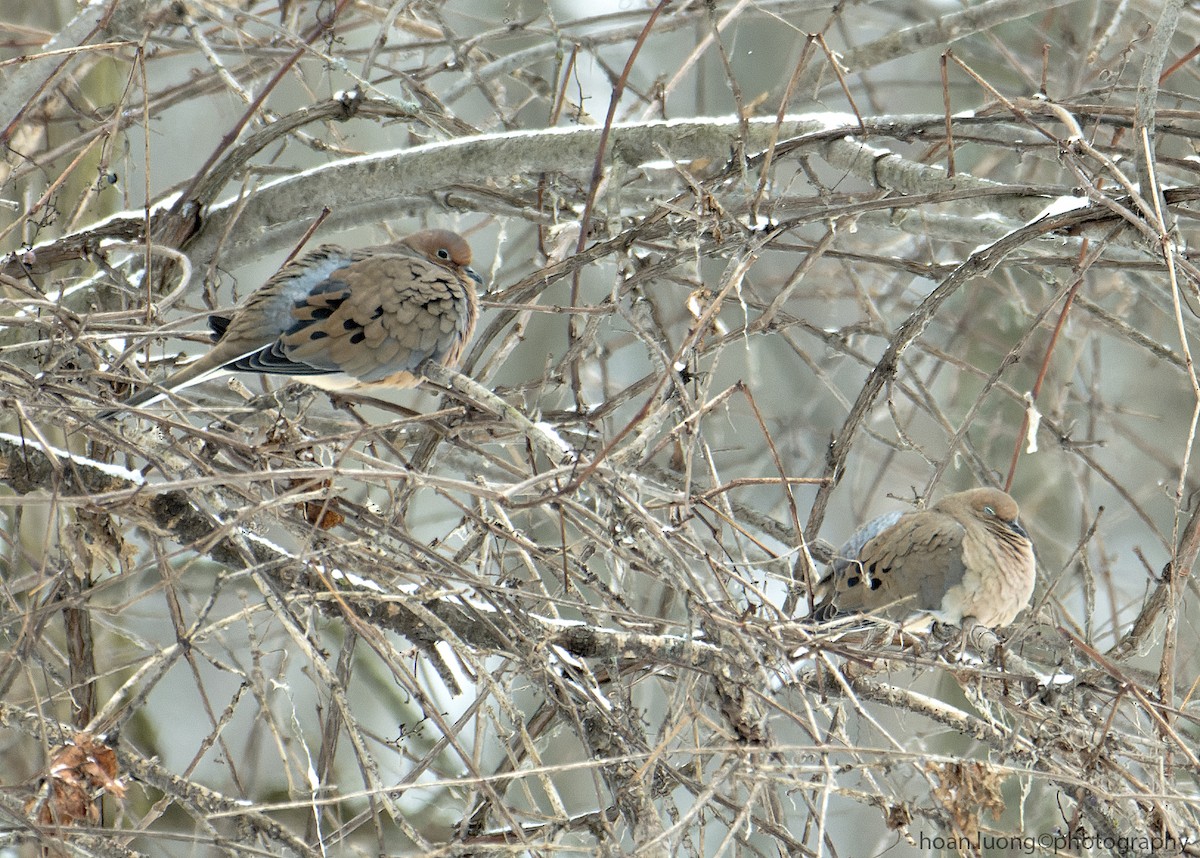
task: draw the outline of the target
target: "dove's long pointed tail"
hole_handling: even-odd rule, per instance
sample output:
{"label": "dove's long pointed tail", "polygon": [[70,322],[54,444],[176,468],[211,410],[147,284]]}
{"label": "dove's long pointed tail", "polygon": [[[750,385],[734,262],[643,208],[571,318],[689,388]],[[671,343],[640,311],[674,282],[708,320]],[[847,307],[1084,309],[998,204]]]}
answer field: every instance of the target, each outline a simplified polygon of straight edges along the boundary
{"label": "dove's long pointed tail", "polygon": [[98,415],[98,419],[107,419],[128,410],[150,404],[164,398],[171,393],[200,382],[219,369],[224,363],[223,357],[210,352],[186,365],[160,382],[152,384],[123,401],[117,406],[102,412]]}

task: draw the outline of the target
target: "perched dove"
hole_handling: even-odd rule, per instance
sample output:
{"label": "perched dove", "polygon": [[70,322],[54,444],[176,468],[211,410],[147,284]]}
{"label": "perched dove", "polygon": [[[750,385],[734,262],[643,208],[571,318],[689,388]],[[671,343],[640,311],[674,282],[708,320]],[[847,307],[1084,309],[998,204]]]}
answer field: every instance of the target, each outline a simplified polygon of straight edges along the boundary
{"label": "perched dove", "polygon": [[413,387],[419,383],[418,368],[428,360],[455,367],[473,331],[478,317],[477,285],[483,285],[480,276],[470,268],[472,252],[462,236],[447,230],[427,230],[386,245],[350,250],[326,244],[281,269],[228,317],[215,315],[208,319],[216,343],[208,353],[183,367],[155,386],[134,395],[101,417],[159,400],[169,392],[203,381],[222,370],[282,374],[330,391]]}
{"label": "perched dove", "polygon": [[1035,552],[1030,538],[1018,521],[1018,505],[1008,494],[993,488],[978,488],[945,496],[926,510],[888,513],[864,525],[838,550],[827,574],[818,584],[814,619],[825,620],[840,614],[876,612],[898,618],[922,612],[948,624],[964,626],[966,617],[990,629],[1008,625],[1029,602],[1035,584]]}

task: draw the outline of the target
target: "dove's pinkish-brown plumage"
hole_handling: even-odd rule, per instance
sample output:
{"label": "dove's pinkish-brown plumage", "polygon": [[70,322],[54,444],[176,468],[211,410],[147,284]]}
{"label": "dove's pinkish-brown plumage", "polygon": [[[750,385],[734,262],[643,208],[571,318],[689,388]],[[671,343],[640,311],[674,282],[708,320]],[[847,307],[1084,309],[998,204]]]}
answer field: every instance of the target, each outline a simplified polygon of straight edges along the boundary
{"label": "dove's pinkish-brown plumage", "polygon": [[454,368],[473,332],[479,314],[476,288],[482,281],[470,267],[472,251],[463,237],[446,230],[421,231],[391,244],[353,250],[325,244],[281,269],[229,316],[209,317],[216,341],[211,351],[106,414],[142,405],[223,370],[284,374],[328,390],[353,390],[412,387],[419,383],[419,366],[430,360]]}
{"label": "dove's pinkish-brown plumage", "polygon": [[923,612],[945,623],[961,625],[966,617],[992,629],[1008,625],[1030,601],[1035,582],[1035,557],[1033,545],[1018,521],[1018,504],[1006,493],[988,487],[947,495],[926,510],[884,515],[861,528],[839,551],[826,576],[819,584],[815,616],[823,620],[838,614],[876,612],[896,618]]}

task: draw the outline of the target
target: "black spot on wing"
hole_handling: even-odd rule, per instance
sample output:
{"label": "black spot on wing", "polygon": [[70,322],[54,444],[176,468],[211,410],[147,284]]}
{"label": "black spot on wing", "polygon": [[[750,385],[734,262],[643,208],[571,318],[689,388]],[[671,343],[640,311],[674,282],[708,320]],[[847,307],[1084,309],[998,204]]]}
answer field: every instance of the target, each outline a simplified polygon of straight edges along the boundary
{"label": "black spot on wing", "polygon": [[366,338],[365,328],[364,323],[353,317],[345,319],[342,324],[343,330],[350,333],[348,341],[353,344],[358,344],[363,342]]}
{"label": "black spot on wing", "polygon": [[[314,296],[323,295],[331,292],[342,291],[348,296],[349,292],[349,284],[344,281],[334,277],[330,277],[316,284],[309,292],[309,296]],[[337,301],[339,306],[345,296]]]}
{"label": "black spot on wing", "polygon": [[293,301],[293,315],[303,320],[327,318],[335,312],[350,296],[350,286],[343,280],[332,277],[321,281],[315,285],[304,295]]}
{"label": "black spot on wing", "polygon": [[347,300],[348,294],[342,294],[337,297],[322,299],[318,296],[314,296],[310,293],[308,297],[293,301],[293,315],[299,317],[304,321],[325,319],[331,316]]}
{"label": "black spot on wing", "polygon": [[309,339],[319,339],[329,335],[317,329],[309,330],[313,325],[314,321],[307,319],[303,319],[294,323],[284,332],[284,336],[292,336],[303,332]]}
{"label": "black spot on wing", "polygon": [[335,312],[337,306],[330,304],[331,305],[317,306],[309,311],[308,315],[312,321],[319,321],[327,319]]}

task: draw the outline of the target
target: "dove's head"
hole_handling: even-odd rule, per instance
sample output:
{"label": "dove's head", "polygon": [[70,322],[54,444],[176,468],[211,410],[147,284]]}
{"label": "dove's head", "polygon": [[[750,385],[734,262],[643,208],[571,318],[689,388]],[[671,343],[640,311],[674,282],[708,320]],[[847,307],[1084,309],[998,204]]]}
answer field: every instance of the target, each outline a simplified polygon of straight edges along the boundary
{"label": "dove's head", "polygon": [[417,232],[407,237],[400,242],[436,264],[461,272],[482,286],[482,278],[470,266],[472,259],[472,251],[469,244],[461,235],[449,230],[435,229]]}

